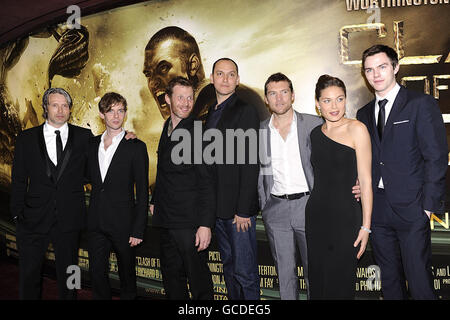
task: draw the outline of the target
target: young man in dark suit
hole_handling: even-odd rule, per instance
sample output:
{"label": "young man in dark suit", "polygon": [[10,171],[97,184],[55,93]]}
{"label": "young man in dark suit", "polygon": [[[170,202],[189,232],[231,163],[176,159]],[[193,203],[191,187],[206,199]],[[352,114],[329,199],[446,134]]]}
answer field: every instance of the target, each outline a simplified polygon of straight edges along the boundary
{"label": "young man in dark suit", "polygon": [[[193,300],[213,300],[213,287],[211,275],[207,262],[207,249],[211,240],[211,230],[214,226],[215,220],[215,197],[212,170],[202,162],[194,161],[196,152],[201,158],[203,149],[201,143],[198,147],[193,140],[200,138],[195,136],[195,125],[202,126],[201,121],[194,122],[195,118],[191,114],[194,103],[194,95],[192,83],[183,77],[176,77],[168,83],[165,99],[170,108],[170,117],[165,121],[158,148],[158,158],[155,188],[151,201],[150,209],[153,215],[152,224],[160,229],[160,259],[164,286],[168,299],[181,300],[189,300],[187,280]],[[187,135],[183,137],[189,141],[181,156],[175,149],[179,142],[172,138],[183,133]],[[188,161],[179,161],[178,156]]]}
{"label": "young man in dark suit", "polygon": [[65,90],[58,88],[50,88],[43,94],[43,104],[45,123],[39,126],[21,132],[17,137],[12,171],[11,196],[11,212],[17,227],[17,242],[19,254],[19,299],[41,299],[41,271],[45,253],[51,241],[54,249],[59,299],[76,299],[76,290],[67,288],[67,266],[78,264],[78,246],[79,232],[84,226],[85,213],[84,182],[87,150],[91,134],[90,130],[68,124],[72,103],[71,97]]}
{"label": "young man in dark suit", "polygon": [[409,90],[397,84],[396,75],[400,69],[396,50],[383,45],[375,45],[364,51],[362,60],[364,73],[368,82],[375,91],[375,99],[358,111],[357,118],[366,125],[371,135],[372,143],[373,206],[371,242],[375,258],[381,270],[382,291],[385,299],[407,299],[406,279],[412,298],[417,299],[436,299],[433,288],[431,266],[431,236],[429,222],[431,214],[441,211],[445,190],[445,177],[448,163],[446,134],[441,113],[435,99],[431,96]]}
{"label": "young man in dark suit", "polygon": [[103,134],[91,139],[88,152],[89,176],[92,186],[87,222],[88,234],[88,247],[90,262],[90,268],[94,299],[111,299],[111,293],[109,283],[109,257],[112,248],[116,252],[121,286],[120,299],[134,299],[136,295],[135,247],[143,241],[145,228],[147,224],[148,202],[148,158],[146,144],[138,139],[130,140],[124,139],[125,133],[123,126],[127,110],[127,101],[119,94],[111,92],[104,95],[99,103],[100,117],[105,121],[106,129]]}
{"label": "young man in dark suit", "polygon": [[[215,231],[222,262],[224,266],[224,275],[229,299],[259,300],[260,296],[260,285],[258,272],[256,238],[256,216],[258,212],[258,197],[257,192],[259,165],[257,158],[259,119],[256,108],[239,99],[235,92],[239,82],[238,66],[234,61],[228,58],[221,58],[214,63],[210,80],[216,90],[216,102],[209,107],[206,123],[206,128],[219,130],[223,138],[223,159],[217,159],[215,166],[216,202],[216,227]],[[246,132],[255,139],[245,139],[242,149],[236,144],[235,135],[239,132]],[[230,151],[234,151],[234,154],[230,156]],[[235,133],[230,136],[227,132]]]}

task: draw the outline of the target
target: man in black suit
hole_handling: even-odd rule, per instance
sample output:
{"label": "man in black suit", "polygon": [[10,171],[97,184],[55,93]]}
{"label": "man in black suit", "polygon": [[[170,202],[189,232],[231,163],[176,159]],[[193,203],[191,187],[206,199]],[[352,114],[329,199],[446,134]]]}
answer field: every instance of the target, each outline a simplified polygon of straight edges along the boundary
{"label": "man in black suit", "polygon": [[112,92],[104,94],[99,103],[100,117],[104,120],[106,127],[105,132],[91,140],[88,153],[89,175],[92,188],[87,220],[91,279],[93,288],[93,299],[111,299],[111,293],[109,283],[109,257],[112,247],[116,253],[121,286],[121,299],[134,299],[136,295],[135,247],[143,241],[144,233],[147,223],[148,201],[148,158],[146,144],[138,139],[130,140],[124,139],[125,131],[122,127],[126,116],[127,108],[127,101],[119,94]]}
{"label": "man in black suit", "polygon": [[[165,121],[158,148],[158,158],[155,188],[151,201],[150,209],[153,215],[152,219],[153,225],[160,228],[161,266],[164,286],[168,299],[183,300],[188,300],[187,279],[193,299],[213,300],[213,288],[211,275],[207,262],[207,248],[211,240],[211,231],[215,222],[215,197],[213,179],[211,169],[201,161],[193,161],[198,158],[195,154],[202,156],[202,145],[196,146],[194,140],[200,138],[194,135],[196,125],[201,129],[201,121],[194,121],[195,117],[191,114],[194,103],[194,94],[192,82],[182,77],[176,77],[168,82],[165,99],[170,108],[170,117]],[[180,159],[174,159],[181,155],[175,151],[179,141],[174,136],[184,137],[182,143],[189,141]]]}
{"label": "man in black suit", "polygon": [[[214,63],[210,80],[216,90],[216,102],[209,107],[206,123],[206,128],[219,130],[223,138],[223,159],[217,159],[215,166],[216,194],[216,234],[220,253],[224,268],[224,273],[229,299],[236,299],[257,300],[260,296],[260,289],[257,259],[256,236],[256,216],[258,212],[258,199],[257,190],[259,167],[257,155],[259,120],[256,108],[240,99],[235,92],[239,82],[238,66],[234,61],[228,58],[221,58]],[[236,138],[242,137],[240,133],[248,133],[249,139],[236,144]]]}
{"label": "man in black suit", "polygon": [[68,124],[72,102],[70,95],[64,89],[52,88],[46,91],[43,96],[44,117],[47,121],[42,125],[21,132],[17,137],[12,171],[11,196],[11,213],[17,224],[17,242],[19,253],[19,299],[39,299],[41,295],[41,270],[45,253],[51,240],[54,249],[59,299],[75,299],[76,291],[67,287],[67,266],[78,264],[78,242],[79,232],[84,225],[85,212],[84,185],[84,177],[87,155],[87,149],[91,135],[90,130]]}
{"label": "man in black suit", "polygon": [[382,45],[375,45],[363,52],[363,70],[367,80],[375,92],[375,99],[358,111],[357,118],[367,126],[372,138],[372,167],[374,198],[373,206],[371,242],[376,261],[380,267],[383,294],[385,299],[407,299],[406,279],[413,299],[436,299],[432,283],[431,260],[431,237],[429,221],[431,214],[441,211],[445,192],[445,178],[448,160],[446,134],[441,113],[435,99],[431,96],[411,91],[397,84],[395,77],[399,70],[399,62],[395,49]]}

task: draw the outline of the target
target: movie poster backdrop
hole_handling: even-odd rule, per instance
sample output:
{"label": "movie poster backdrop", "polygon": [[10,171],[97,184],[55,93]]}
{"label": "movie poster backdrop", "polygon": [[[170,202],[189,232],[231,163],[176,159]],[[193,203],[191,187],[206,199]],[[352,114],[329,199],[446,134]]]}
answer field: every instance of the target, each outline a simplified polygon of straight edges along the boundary
{"label": "movie poster backdrop", "polygon": [[[132,131],[147,144],[150,161],[149,179],[152,190],[156,175],[156,151],[164,120],[169,116],[163,93],[168,81],[176,75],[183,75],[193,80],[197,101],[194,110],[200,117],[204,116],[206,106],[214,99],[214,91],[209,84],[212,63],[220,57],[230,57],[238,63],[241,82],[238,92],[257,106],[261,117],[268,116],[263,100],[264,82],[271,73],[284,72],[293,82],[295,96],[294,109],[300,112],[315,114],[314,87],[319,75],[328,74],[341,78],[347,85],[347,117],[354,118],[358,109],[374,98],[361,73],[361,55],[363,50],[376,43],[385,44],[395,48],[401,59],[397,81],[406,87],[432,95],[438,100],[449,137],[450,119],[450,22],[449,0],[374,0],[315,0],[303,1],[271,0],[222,1],[210,0],[170,0],[144,2],[82,17],[78,26],[68,23],[52,26],[6,44],[0,50],[1,65],[0,90],[0,179],[1,193],[0,230],[8,255],[17,256],[15,229],[8,211],[12,161],[15,138],[20,131],[43,123],[41,102],[43,92],[51,86],[65,88],[71,95],[74,101],[70,123],[91,129],[94,135],[101,134],[105,128],[98,115],[98,103],[102,95],[109,91],[117,91],[128,100],[128,114],[124,129]],[[149,214],[148,226],[143,244],[137,248],[136,268],[139,294],[156,298],[164,298],[159,257],[159,237]],[[439,297],[450,299],[450,240],[448,210],[449,182],[447,177],[446,213],[433,215],[430,224],[432,238],[434,285]],[[262,299],[279,299],[278,280],[260,215],[257,226],[259,271]],[[369,248],[357,267],[356,293],[358,299],[378,299],[382,296],[379,272]],[[212,273],[216,300],[227,298],[220,255],[214,237],[209,252],[209,266]],[[90,264],[84,234],[79,252],[79,261],[84,281],[89,281],[88,268]],[[302,266],[299,259],[298,273],[301,299],[306,299],[306,290]],[[112,252],[110,276],[116,288],[118,278],[116,258]],[[47,265],[51,267],[55,259],[51,245],[47,253]],[[197,60],[185,54],[187,48],[194,50]],[[177,34],[189,35],[185,41],[177,40]],[[86,186],[86,202],[89,198],[89,186]]]}

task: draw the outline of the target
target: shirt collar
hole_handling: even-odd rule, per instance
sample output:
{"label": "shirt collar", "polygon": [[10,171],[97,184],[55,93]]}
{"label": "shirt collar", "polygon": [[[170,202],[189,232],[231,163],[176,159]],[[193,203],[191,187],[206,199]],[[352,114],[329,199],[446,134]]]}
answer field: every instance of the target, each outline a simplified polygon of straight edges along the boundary
{"label": "shirt collar", "polygon": [[65,135],[68,131],[68,126],[67,122],[62,125],[61,127],[57,128],[49,124],[47,120],[44,125],[44,130],[50,133],[54,134],[55,130],[59,130],[61,135]]}
{"label": "shirt collar", "polygon": [[[291,123],[290,132],[294,129],[298,128],[297,127],[297,118],[296,113],[293,109],[293,118]],[[270,129],[274,130],[276,129],[273,125],[273,120],[274,116],[272,113],[269,123],[269,127]]]}
{"label": "shirt collar", "polygon": [[388,101],[388,103],[393,103],[400,89],[400,86],[397,82],[394,87],[387,93],[385,97],[381,97],[375,93],[376,99],[376,104],[378,104],[378,101],[385,99],[389,100]]}
{"label": "shirt collar", "polygon": [[217,111],[221,109],[223,109],[229,104],[232,99],[236,94],[235,91],[233,94],[220,104],[218,106],[217,104],[217,100],[215,101],[215,105],[217,105],[217,107],[218,108],[213,108],[213,110]]}
{"label": "shirt collar", "polygon": [[[125,131],[122,127],[121,130],[122,128],[121,132],[112,138],[112,144],[116,143],[116,142],[121,140],[125,135]],[[107,131],[105,130],[101,137],[101,142],[103,145],[104,139],[105,135],[106,137]]]}

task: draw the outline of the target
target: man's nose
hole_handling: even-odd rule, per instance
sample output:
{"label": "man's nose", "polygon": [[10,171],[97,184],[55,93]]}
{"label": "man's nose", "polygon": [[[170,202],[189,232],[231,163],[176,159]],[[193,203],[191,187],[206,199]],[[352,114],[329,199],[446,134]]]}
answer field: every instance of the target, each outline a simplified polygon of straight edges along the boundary
{"label": "man's nose", "polygon": [[380,70],[379,72],[378,68],[375,68],[374,73],[374,77],[379,77],[380,75]]}
{"label": "man's nose", "polygon": [[186,98],[182,98],[182,104],[183,106],[187,106],[189,104],[189,100]]}

